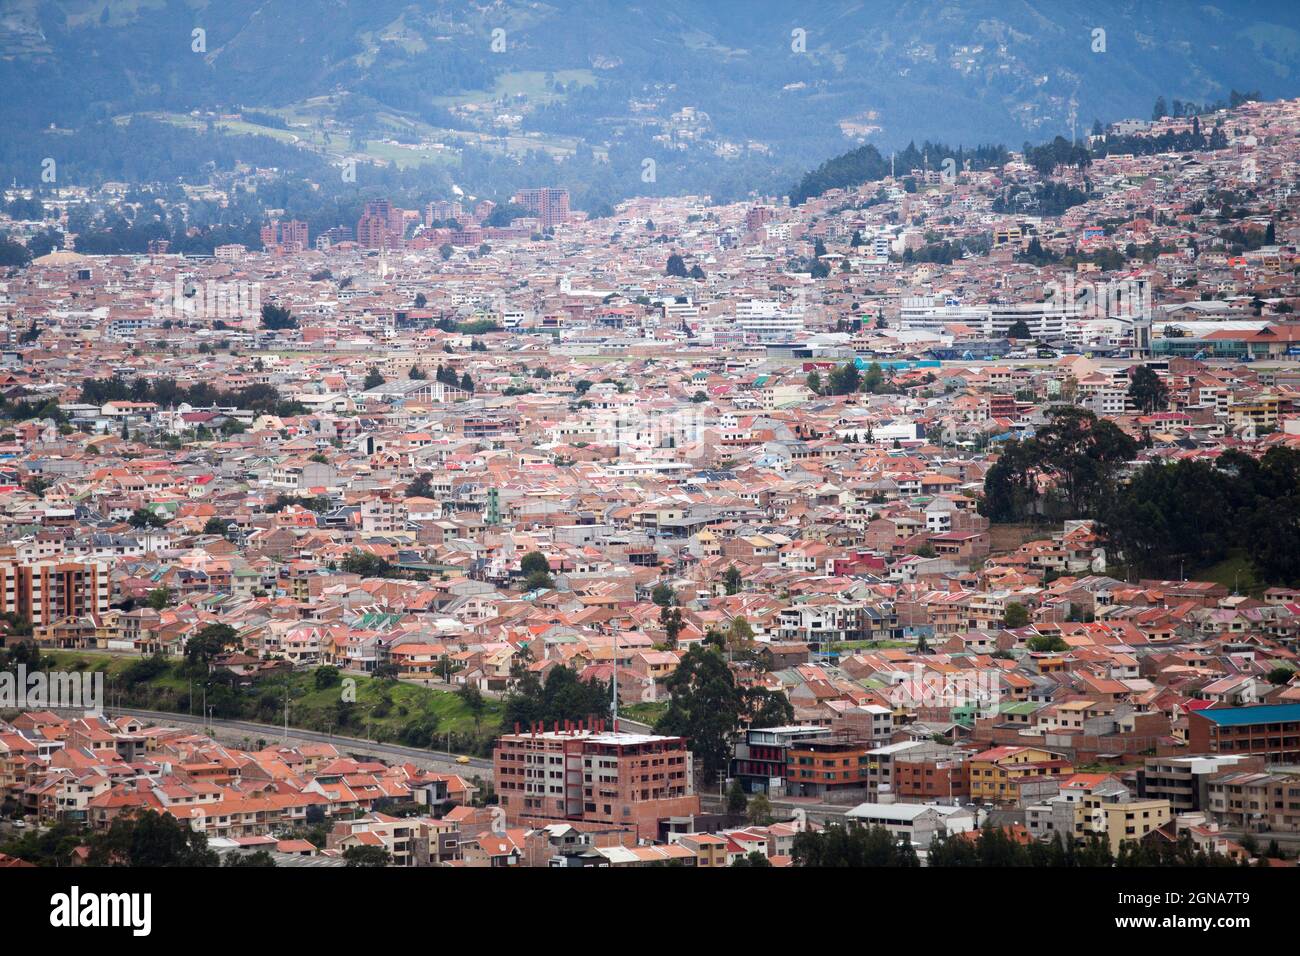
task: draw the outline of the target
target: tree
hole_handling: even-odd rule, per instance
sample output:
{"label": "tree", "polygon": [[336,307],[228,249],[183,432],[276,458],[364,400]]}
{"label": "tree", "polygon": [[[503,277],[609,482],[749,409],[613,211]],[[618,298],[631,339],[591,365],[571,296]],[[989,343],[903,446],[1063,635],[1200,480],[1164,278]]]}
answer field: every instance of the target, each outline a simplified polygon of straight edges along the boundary
{"label": "tree", "polygon": [[724,574],[724,586],[728,595],[733,595],[738,593],[742,589],[743,579],[740,571],[732,564]]}
{"label": "tree", "polygon": [[377,366],[371,366],[363,382],[363,388],[369,390],[385,384],[385,379]]}
{"label": "tree", "polygon": [[213,623],[205,626],[187,640],[185,644],[185,656],[187,663],[206,668],[214,658],[224,653],[226,646],[234,643],[237,636],[236,628],[224,623]]}
{"label": "tree", "polygon": [[1027,520],[1031,515],[1059,513],[1062,518],[1097,517],[1113,489],[1121,468],[1137,454],[1137,443],[1112,422],[1098,419],[1092,412],[1074,406],[1056,406],[1048,410],[1049,421],[1033,438],[1005,443],[997,462],[986,472],[984,493],[979,512],[995,522]]}
{"label": "tree", "polygon": [[538,722],[548,725],[567,720],[601,719],[609,715],[612,691],[609,684],[596,680],[582,681],[572,668],[557,665],[548,672],[544,684],[532,670],[522,675],[504,702],[502,726],[512,726],[517,723],[523,728]]}
{"label": "tree", "polygon": [[703,782],[710,786],[727,769],[732,752],[732,737],[739,725],[742,696],[726,663],[716,649],[697,645],[687,651],[665,684],[671,696],[669,707],[656,724],[656,732],[687,738],[692,754],[701,762]]}
{"label": "tree", "polygon": [[796,866],[813,868],[834,867],[839,868],[852,867],[857,868],[872,867],[907,868],[919,867],[919,860],[909,841],[896,839],[886,828],[878,826],[869,827],[832,823],[819,832],[810,830],[796,833],[792,847],[792,855]]}
{"label": "tree", "polygon": [[206,520],[203,530],[203,534],[208,535],[216,535],[225,536],[233,523],[225,519],[218,517],[214,517]]}
{"label": "tree", "polygon": [[1058,635],[1037,635],[1030,638],[1026,643],[1027,648],[1032,652],[1041,653],[1057,653],[1069,650],[1069,644]]}
{"label": "tree", "polygon": [[479,729],[482,715],[486,708],[486,700],[477,686],[467,683],[458,688],[457,695],[465,706],[474,720],[476,734]]}
{"label": "tree", "polygon": [[1010,602],[1005,609],[1003,619],[1003,626],[1007,628],[1018,628],[1026,626],[1030,622],[1030,617],[1028,611],[1023,604],[1015,602]]}
{"label": "tree", "polygon": [[742,856],[737,858],[735,862],[730,865],[734,868],[772,867],[772,865],[767,856],[761,852],[757,851],[752,851]]}
{"label": "tree", "polygon": [[673,650],[677,647],[678,638],[684,626],[683,620],[680,608],[664,606],[661,610],[659,620],[665,631],[667,646]]}
{"label": "tree", "polygon": [[821,377],[818,371],[814,369],[808,375],[806,379],[806,387],[815,394],[821,394],[823,385]]}
{"label": "tree", "polygon": [[460,388],[465,391],[472,394],[475,390],[475,383],[467,370],[461,377],[459,385]]}
{"label": "tree", "polygon": [[665,274],[668,276],[686,278],[689,274],[681,255],[677,253],[672,253],[668,258],[665,269]]}
{"label": "tree", "polygon": [[1033,338],[1032,333],[1026,321],[1022,319],[1015,321],[1008,329],[1007,336],[1010,339],[1020,340]]}
{"label": "tree", "polygon": [[418,473],[413,481],[407,485],[405,492],[405,498],[430,498],[434,496],[431,474],[427,472]]}
{"label": "tree", "polygon": [[170,815],[148,810],[138,813],[121,815],[115,818],[107,831],[90,837],[88,862],[92,866],[135,867],[213,867],[219,864],[219,856],[208,848],[206,836]]}
{"label": "tree", "polygon": [[749,800],[747,811],[747,816],[751,825],[762,827],[769,826],[773,822],[772,806],[766,795],[759,793]]}
{"label": "tree", "polygon": [[1131,372],[1128,397],[1137,408],[1147,413],[1164,409],[1168,401],[1168,388],[1153,369],[1147,366],[1138,366]]}
{"label": "tree", "polygon": [[169,605],[170,601],[170,592],[168,588],[160,587],[149,591],[146,600],[147,605],[152,609],[156,611],[161,611]]}
{"label": "tree", "polygon": [[883,385],[884,381],[883,369],[878,362],[874,361],[869,365],[863,378],[861,387],[862,391],[874,394],[879,393]]}
{"label": "tree", "polygon": [[161,528],[166,526],[167,520],[151,509],[145,508],[139,508],[134,511],[127,521],[131,527],[139,529],[154,528]]}
{"label": "tree", "polygon": [[286,330],[298,328],[298,320],[292,316],[288,308],[278,306],[272,303],[267,303],[261,308],[261,326],[268,330]]}
{"label": "tree", "polygon": [[835,368],[829,375],[827,385],[827,392],[832,395],[842,395],[853,394],[859,390],[860,380],[860,373],[854,361],[850,361]]}
{"label": "tree", "polygon": [[348,867],[362,867],[371,868],[386,867],[390,865],[391,859],[389,852],[386,848],[377,846],[353,846],[344,850],[343,857]]}
{"label": "tree", "polygon": [[666,583],[661,582],[654,587],[651,593],[651,599],[653,603],[663,608],[670,606],[675,600],[675,593],[671,586]]}
{"label": "tree", "polygon": [[525,554],[520,562],[520,571],[525,577],[539,572],[549,574],[551,569],[547,558],[541,552],[533,551]]}
{"label": "tree", "polygon": [[748,806],[748,799],[740,780],[737,778],[732,780],[727,791],[727,812],[732,815],[737,815],[745,813]]}

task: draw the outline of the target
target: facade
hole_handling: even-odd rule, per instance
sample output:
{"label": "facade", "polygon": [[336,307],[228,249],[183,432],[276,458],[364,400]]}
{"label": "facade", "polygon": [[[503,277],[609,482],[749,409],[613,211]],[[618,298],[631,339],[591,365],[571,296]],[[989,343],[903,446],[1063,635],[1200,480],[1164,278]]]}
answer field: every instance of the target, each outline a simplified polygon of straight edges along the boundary
{"label": "facade", "polygon": [[625,826],[649,838],[657,834],[659,820],[671,816],[687,816],[699,812],[699,800],[694,791],[692,758],[683,738],[572,729],[502,735],[494,751],[494,772],[499,801],[510,822],[572,820]]}
{"label": "facade", "polygon": [[548,228],[567,223],[570,215],[568,190],[564,189],[544,187],[521,190],[512,197],[512,202],[527,209],[537,217],[542,228]]}
{"label": "facade", "polygon": [[1206,783],[1207,795],[1206,808],[1222,826],[1251,831],[1300,833],[1300,771],[1295,766],[1268,772],[1230,771],[1215,775]]}
{"label": "facade", "polygon": [[0,611],[15,614],[30,621],[33,626],[47,625],[65,617],[108,613],[111,590],[108,567],[98,563],[48,560],[35,562],[0,561]]}
{"label": "facade", "polygon": [[747,730],[744,742],[736,745],[731,767],[731,775],[740,781],[746,792],[776,795],[784,792],[789,764],[789,750],[804,740],[824,738],[833,734],[830,729],[814,725],[797,725]]}
{"label": "facade", "polygon": [[1193,711],[1188,716],[1188,742],[1194,752],[1208,754],[1257,754],[1282,762],[1300,762],[1300,704],[1275,704],[1245,707],[1215,708]]}

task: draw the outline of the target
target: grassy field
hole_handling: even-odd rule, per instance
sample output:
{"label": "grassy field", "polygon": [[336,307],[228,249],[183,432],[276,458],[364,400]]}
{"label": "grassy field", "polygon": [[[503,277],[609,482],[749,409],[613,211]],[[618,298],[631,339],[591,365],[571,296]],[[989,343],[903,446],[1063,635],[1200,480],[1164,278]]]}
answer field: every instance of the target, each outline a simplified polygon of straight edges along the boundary
{"label": "grassy field", "polygon": [[1241,553],[1234,553],[1222,561],[1193,572],[1189,570],[1189,580],[1209,580],[1227,587],[1230,591],[1237,590],[1241,593],[1259,597],[1268,586],[1257,580],[1249,560]]}
{"label": "grassy field", "polygon": [[[245,688],[215,681],[209,683],[207,700],[214,717],[278,724],[283,720],[287,679],[290,727],[445,750],[449,733],[452,751],[480,755],[488,753],[491,740],[500,730],[502,702],[485,698],[477,722],[467,703],[457,694],[398,681],[343,674],[344,679],[355,679],[355,702],[343,701],[343,685],[317,687],[316,668],[262,679]],[[54,651],[48,653],[59,670],[104,671],[108,704],[201,716],[204,685],[202,677],[191,679],[181,662],[167,661],[164,666],[148,665],[144,658],[82,652]]]}
{"label": "grassy field", "polygon": [[620,705],[619,709],[620,715],[635,721],[653,726],[666,711],[668,707],[667,702],[646,702],[628,705]]}

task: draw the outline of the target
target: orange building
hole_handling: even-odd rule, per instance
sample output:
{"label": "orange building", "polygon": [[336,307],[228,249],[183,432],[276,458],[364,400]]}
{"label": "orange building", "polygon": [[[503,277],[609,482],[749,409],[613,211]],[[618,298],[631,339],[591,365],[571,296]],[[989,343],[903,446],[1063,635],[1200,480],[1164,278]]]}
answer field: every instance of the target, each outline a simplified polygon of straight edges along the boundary
{"label": "orange building", "polygon": [[787,751],[787,789],[790,796],[822,796],[828,791],[868,787],[870,775],[869,743],[842,738],[836,739],[821,738],[795,741]]}

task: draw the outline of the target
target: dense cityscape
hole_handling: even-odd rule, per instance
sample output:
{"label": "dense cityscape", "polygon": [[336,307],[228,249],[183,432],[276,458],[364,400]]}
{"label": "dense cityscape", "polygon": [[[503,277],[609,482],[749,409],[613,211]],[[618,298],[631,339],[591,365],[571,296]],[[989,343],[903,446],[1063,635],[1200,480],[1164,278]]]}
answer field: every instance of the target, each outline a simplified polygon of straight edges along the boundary
{"label": "dense cityscape", "polygon": [[[378,160],[355,135],[312,176],[241,160],[193,179],[12,178],[0,196],[0,869],[152,867],[370,869],[981,867],[1291,869],[1300,852],[1300,99],[1235,91],[1204,103],[1175,101],[1022,146],[872,145],[874,117],[848,124],[856,142],[777,193],[588,196],[552,179],[493,193],[394,181],[334,197]],[[767,152],[761,139],[720,150],[707,113],[681,106],[658,136],[720,157]],[[225,108],[198,121],[330,137],[284,111]]]}

